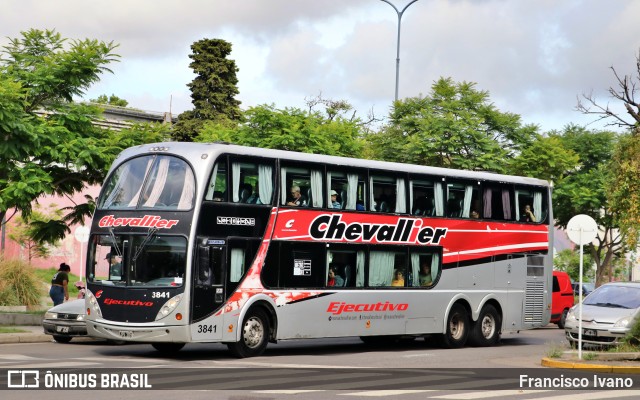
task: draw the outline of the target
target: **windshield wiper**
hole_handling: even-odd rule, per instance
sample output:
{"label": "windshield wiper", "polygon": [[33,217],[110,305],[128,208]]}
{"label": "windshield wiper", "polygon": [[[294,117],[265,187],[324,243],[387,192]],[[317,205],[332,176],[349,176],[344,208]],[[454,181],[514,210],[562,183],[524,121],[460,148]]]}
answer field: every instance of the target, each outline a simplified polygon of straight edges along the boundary
{"label": "windshield wiper", "polygon": [[116,237],[113,230],[113,226],[109,228],[109,233],[113,242],[113,246],[115,249],[118,256],[122,259],[122,252],[118,246]]}
{"label": "windshield wiper", "polygon": [[132,261],[134,264],[140,255],[145,246],[152,240],[154,234],[158,231],[158,227],[151,227],[148,232],[144,239],[140,245],[137,249]]}
{"label": "windshield wiper", "polygon": [[585,305],[592,305],[604,307],[617,308],[621,308],[628,309],[631,307],[625,306],[620,304],[607,302],[608,303],[589,303]]}

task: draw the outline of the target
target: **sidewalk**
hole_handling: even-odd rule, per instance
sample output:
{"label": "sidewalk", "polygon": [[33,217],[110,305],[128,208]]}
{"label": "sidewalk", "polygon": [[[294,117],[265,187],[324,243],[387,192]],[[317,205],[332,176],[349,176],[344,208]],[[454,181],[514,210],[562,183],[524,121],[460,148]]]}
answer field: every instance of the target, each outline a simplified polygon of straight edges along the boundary
{"label": "sidewalk", "polygon": [[12,326],[12,328],[21,330],[26,332],[10,333],[0,333],[0,344],[13,343],[27,343],[50,342],[53,340],[52,336],[44,333],[42,326],[24,325]]}

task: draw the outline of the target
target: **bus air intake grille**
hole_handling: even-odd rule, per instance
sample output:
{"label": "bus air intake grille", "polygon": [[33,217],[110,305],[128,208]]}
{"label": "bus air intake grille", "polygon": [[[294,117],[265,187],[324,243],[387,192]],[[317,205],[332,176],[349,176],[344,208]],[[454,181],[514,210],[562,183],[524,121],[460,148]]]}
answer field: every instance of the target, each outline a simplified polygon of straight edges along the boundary
{"label": "bus air intake grille", "polygon": [[544,282],[537,280],[528,280],[525,293],[525,303],[524,324],[541,324],[544,310]]}

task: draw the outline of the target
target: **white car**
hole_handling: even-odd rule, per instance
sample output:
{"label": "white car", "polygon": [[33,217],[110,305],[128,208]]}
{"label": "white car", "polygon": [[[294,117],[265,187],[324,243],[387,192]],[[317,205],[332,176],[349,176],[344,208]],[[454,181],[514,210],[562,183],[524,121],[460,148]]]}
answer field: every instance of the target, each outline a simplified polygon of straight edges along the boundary
{"label": "white car", "polygon": [[[582,344],[609,346],[619,344],[631,329],[640,313],[640,282],[611,282],[603,285],[593,291],[583,300],[582,317]],[[565,323],[565,334],[572,347],[576,346],[579,339],[579,305],[575,305],[568,312]]]}
{"label": "white car", "polygon": [[75,337],[87,337],[87,330],[85,320],[85,299],[77,299],[71,301],[65,302],[50,309],[46,312],[42,323],[45,334],[53,335],[53,337],[57,342],[64,343],[68,343]]}

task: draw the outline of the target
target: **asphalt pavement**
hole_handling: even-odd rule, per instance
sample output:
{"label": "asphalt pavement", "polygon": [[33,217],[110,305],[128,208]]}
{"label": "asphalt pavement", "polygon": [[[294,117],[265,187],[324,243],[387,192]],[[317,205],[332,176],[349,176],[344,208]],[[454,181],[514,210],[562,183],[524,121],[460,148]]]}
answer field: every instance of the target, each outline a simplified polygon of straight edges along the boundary
{"label": "asphalt pavement", "polygon": [[[541,360],[541,366],[552,368],[581,370],[599,372],[606,372],[622,374],[640,374],[640,354],[636,353],[598,353],[597,360],[577,360],[577,356],[575,351],[571,352],[567,352],[560,358],[543,357]],[[45,334],[42,326],[30,325],[17,325],[11,327],[22,332],[10,333],[0,333],[0,344],[15,343],[27,343],[50,342],[54,341],[51,335]],[[590,351],[583,350],[583,356]],[[91,338],[79,338],[87,340]]]}

